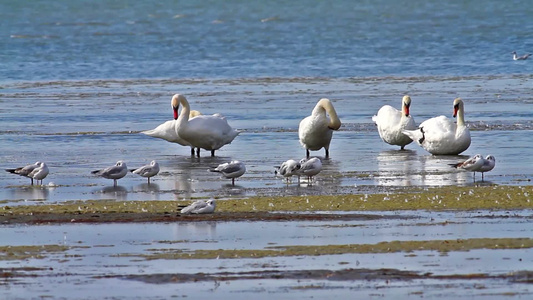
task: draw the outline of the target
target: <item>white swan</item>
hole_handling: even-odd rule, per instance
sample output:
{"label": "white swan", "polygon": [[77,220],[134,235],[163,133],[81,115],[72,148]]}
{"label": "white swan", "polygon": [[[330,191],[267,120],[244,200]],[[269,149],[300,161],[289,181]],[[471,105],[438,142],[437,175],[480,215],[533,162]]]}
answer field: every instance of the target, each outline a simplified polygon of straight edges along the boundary
{"label": "white swan", "polygon": [[410,116],[409,111],[411,99],[407,94],[402,99],[402,110],[400,111],[389,105],[382,106],[376,115],[371,118],[376,123],[380,137],[385,142],[391,145],[399,145],[403,151],[405,146],[412,142],[411,138],[404,134],[401,130],[416,130],[415,120]]}
{"label": "white swan", "polygon": [[471,138],[469,130],[465,124],[464,117],[464,103],[460,98],[456,98],[453,103],[453,117],[457,117],[457,125],[450,119],[444,116],[435,117],[427,120],[420,124],[419,129],[415,130],[404,130],[403,133],[407,135],[413,140],[417,142],[420,146],[433,155],[456,155],[466,150],[470,146]]}
{"label": "white swan", "polygon": [[[166,140],[170,142],[176,143],[183,146],[191,146],[191,144],[180,137],[177,133],[179,129],[177,128],[178,124],[177,120],[178,116],[177,111],[177,107],[175,110],[173,105],[174,115],[174,120],[170,120],[166,122],[161,124],[154,129],[140,132],[146,135]],[[191,119],[201,114],[200,112],[192,109],[189,113],[189,118]],[[191,147],[191,155],[194,155],[194,147]],[[199,149],[196,150],[199,152]]]}
{"label": "white swan", "polygon": [[[306,150],[306,157],[310,156],[309,150],[317,151],[324,147],[325,151],[325,157],[329,158],[329,146],[332,138],[333,130],[338,130],[341,126],[341,122],[330,100],[322,97],[318,102],[314,108],[310,116],[307,117],[302,120],[299,125],[299,139],[301,144]],[[327,114],[330,116],[328,120]]]}
{"label": "white swan", "polygon": [[[176,115],[180,103],[183,107],[177,119],[177,135],[179,136],[189,143],[192,147],[205,149],[211,151],[211,156],[215,156],[215,150],[219,149],[223,146],[232,142],[239,132],[233,129],[228,123],[225,117],[219,114],[209,115],[199,115],[189,120],[190,110],[190,106],[185,96],[179,94],[175,94],[172,99],[172,105]],[[199,151],[197,151],[197,156],[199,157]]]}

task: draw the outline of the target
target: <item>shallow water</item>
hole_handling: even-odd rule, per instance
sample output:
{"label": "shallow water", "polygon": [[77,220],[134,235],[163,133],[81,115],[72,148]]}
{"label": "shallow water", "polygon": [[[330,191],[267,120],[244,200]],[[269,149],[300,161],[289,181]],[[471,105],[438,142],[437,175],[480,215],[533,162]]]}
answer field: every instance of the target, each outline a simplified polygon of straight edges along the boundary
{"label": "shallow water", "polygon": [[[297,78],[281,78],[173,81],[169,80],[71,81],[20,83],[3,86],[0,95],[3,117],[0,121],[0,150],[2,154],[2,168],[16,167],[40,160],[47,162],[51,171],[43,187],[29,186],[29,180],[6,172],[0,173],[0,200],[10,204],[95,199],[145,200],[167,200],[203,197],[244,197],[258,195],[284,195],[356,193],[368,187],[399,186],[469,185],[474,183],[471,173],[457,171],[447,165],[477,153],[495,155],[497,162],[496,169],[486,174],[486,184],[529,184],[532,176],[531,137],[533,126],[533,99],[529,93],[531,76],[355,78],[347,79]],[[433,156],[411,143],[404,152],[381,141],[370,117],[383,105],[388,104],[398,107],[404,93],[410,94],[413,100],[411,111],[417,123],[440,114],[451,116],[451,102],[459,95],[466,101],[466,120],[471,129],[472,145],[462,156]],[[190,157],[189,148],[143,135],[140,131],[153,128],[171,118],[170,97],[175,92],[185,93],[194,108],[206,114],[218,112],[227,116],[229,124],[242,132],[232,143],[219,150],[213,159],[205,150],[200,159]],[[320,97],[331,97],[343,124],[340,131],[334,133],[331,148],[331,159],[324,161],[324,168],[312,186],[293,183],[288,185],[274,175],[274,166],[290,158],[299,159],[306,154],[298,142],[297,131],[299,121],[310,113]],[[161,164],[161,172],[148,187],[145,179],[131,174],[120,180],[118,188],[113,188],[111,180],[94,177],[90,171],[112,165],[118,160],[124,160],[130,169],[145,164],[154,159]],[[237,158],[247,165],[247,173],[236,181],[235,188],[207,168]],[[324,151],[315,151],[313,155],[324,156]]]}
{"label": "shallow water", "polygon": [[[37,277],[13,277],[8,285],[0,285],[0,293],[4,295],[16,295],[21,298],[53,295],[57,298],[83,295],[82,299],[146,297],[151,300],[172,295],[228,297],[235,294],[239,299],[253,296],[265,299],[273,294],[283,297],[294,296],[297,291],[316,296],[328,291],[340,296],[357,295],[368,297],[377,292],[384,295],[394,295],[403,299],[416,292],[446,300],[451,296],[475,296],[490,299],[490,294],[521,293],[531,297],[530,286],[487,277],[530,269],[533,264],[531,249],[452,251],[444,254],[435,251],[307,256],[225,259],[146,260],[141,256],[174,251],[252,249],[267,249],[274,246],[313,245],[374,244],[387,241],[449,240],[483,238],[531,238],[532,232],[530,211],[497,213],[484,211],[460,213],[407,211],[390,213],[374,212],[387,218],[371,220],[295,222],[217,222],[121,224],[90,225],[76,224],[28,226],[3,226],[3,236],[0,246],[47,245],[64,245],[71,248],[65,252],[45,253],[43,259],[32,258],[21,260],[0,260],[0,268],[15,268],[33,267],[41,269],[22,271]],[[330,271],[352,269],[377,270],[384,268],[431,274],[435,276],[481,274],[488,276],[484,279],[433,279],[407,280],[399,278],[387,281],[380,279],[333,281],[326,279],[242,279],[215,281],[208,280],[194,283],[175,281],[152,288],[153,284],[127,279],[121,276],[139,275],[143,276],[169,274],[217,274],[221,272],[240,274],[259,272],[326,269]],[[475,289],[476,284],[485,288]],[[309,285],[317,288],[308,290]]]}

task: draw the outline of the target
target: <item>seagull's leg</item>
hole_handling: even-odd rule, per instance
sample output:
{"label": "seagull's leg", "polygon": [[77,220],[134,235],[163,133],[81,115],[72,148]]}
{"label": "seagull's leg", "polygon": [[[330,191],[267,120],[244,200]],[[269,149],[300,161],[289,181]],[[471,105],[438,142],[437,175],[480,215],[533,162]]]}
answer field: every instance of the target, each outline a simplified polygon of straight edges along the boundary
{"label": "seagull's leg", "polygon": [[482,183],[484,180],[484,172],[480,172],[482,173]]}
{"label": "seagull's leg", "polygon": [[150,177],[148,177],[148,185],[150,185]]}
{"label": "seagull's leg", "polygon": [[30,177],[31,181],[31,185],[34,185],[34,179]]}
{"label": "seagull's leg", "polygon": [[306,157],[309,158],[310,154],[309,149],[306,149]]}
{"label": "seagull's leg", "polygon": [[236,185],[234,184],[235,178],[232,178],[232,186]]}
{"label": "seagull's leg", "polygon": [[118,186],[117,185],[117,181],[118,180],[114,179],[114,187]]}

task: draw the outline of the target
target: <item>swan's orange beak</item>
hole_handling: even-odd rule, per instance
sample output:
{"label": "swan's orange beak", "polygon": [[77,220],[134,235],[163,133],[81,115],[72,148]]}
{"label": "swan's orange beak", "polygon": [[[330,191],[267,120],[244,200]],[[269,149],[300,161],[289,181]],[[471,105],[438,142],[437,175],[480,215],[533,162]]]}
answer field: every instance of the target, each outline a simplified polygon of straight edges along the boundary
{"label": "swan's orange beak", "polygon": [[173,107],[174,119],[175,121],[178,117],[178,107]]}
{"label": "swan's orange beak", "polygon": [[406,117],[408,117],[410,112],[409,110],[409,106],[405,105],[404,108],[404,113]]}
{"label": "swan's orange beak", "polygon": [[457,104],[455,107],[454,105],[453,112],[453,117],[456,117],[458,110],[458,109],[459,108]]}

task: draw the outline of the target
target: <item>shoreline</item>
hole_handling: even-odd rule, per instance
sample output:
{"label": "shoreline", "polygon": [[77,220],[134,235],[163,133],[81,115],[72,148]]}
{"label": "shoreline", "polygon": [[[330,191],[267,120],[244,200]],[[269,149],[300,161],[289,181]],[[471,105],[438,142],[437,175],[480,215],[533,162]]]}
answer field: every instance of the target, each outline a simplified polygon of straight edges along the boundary
{"label": "shoreline", "polygon": [[215,213],[206,215],[180,215],[177,205],[186,205],[191,201],[119,201],[105,200],[71,201],[60,204],[5,206],[1,207],[0,223],[5,225],[16,224],[105,223],[172,222],[285,221],[324,220],[366,220],[384,218],[400,218],[392,216],[385,216],[375,212],[425,210],[430,211],[515,210],[533,209],[533,195],[531,186],[487,186],[465,187],[448,186],[432,188],[412,188],[408,190],[390,193],[332,195],[287,196],[273,197],[254,197],[235,199],[218,200]]}

